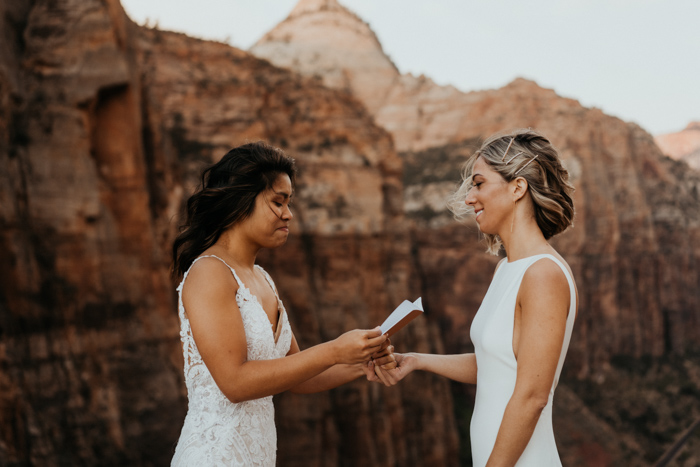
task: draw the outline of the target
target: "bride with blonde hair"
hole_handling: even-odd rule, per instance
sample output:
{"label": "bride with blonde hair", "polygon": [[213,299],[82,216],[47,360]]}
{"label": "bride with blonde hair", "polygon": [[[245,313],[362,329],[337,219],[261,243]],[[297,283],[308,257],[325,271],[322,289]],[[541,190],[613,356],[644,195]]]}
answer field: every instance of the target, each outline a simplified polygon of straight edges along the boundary
{"label": "bride with blonde hair", "polygon": [[572,197],[574,189],[554,147],[543,135],[530,129],[491,136],[466,162],[462,185],[452,198],[451,208],[457,218],[472,214],[486,240],[488,252],[496,255],[503,247],[506,256],[498,263],[492,281],[469,331],[476,352],[456,355],[394,353],[398,366],[390,371],[375,366],[376,376],[387,385],[393,385],[415,370],[429,371],[463,383],[476,384],[476,400],[470,427],[471,447],[474,467],[518,466],[527,467],[561,466],[552,426],[552,401],[567,351],[577,313],[577,291],[571,268],[548,241],[572,225],[574,210]]}

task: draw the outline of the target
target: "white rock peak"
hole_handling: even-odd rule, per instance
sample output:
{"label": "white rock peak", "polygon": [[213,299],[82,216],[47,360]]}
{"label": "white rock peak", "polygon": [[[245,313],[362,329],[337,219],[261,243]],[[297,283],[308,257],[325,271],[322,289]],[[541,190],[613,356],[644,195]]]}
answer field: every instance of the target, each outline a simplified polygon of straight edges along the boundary
{"label": "white rock peak", "polygon": [[253,54],[266,59],[277,66],[293,69],[301,74],[320,77],[326,86],[350,92],[366,105],[371,114],[382,105],[391,87],[399,77],[399,71],[384,52],[376,36],[367,23],[336,0],[300,0],[287,18],[270,31],[249,49]]}
{"label": "white rock peak", "polygon": [[292,11],[289,16],[290,17],[296,16],[304,13],[322,10],[343,9],[343,7],[335,0],[300,0],[296,5]]}

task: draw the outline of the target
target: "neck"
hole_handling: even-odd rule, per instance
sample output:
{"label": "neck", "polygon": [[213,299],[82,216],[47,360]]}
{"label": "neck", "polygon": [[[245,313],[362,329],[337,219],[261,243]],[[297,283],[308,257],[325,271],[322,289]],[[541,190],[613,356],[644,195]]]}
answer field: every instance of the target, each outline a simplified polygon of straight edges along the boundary
{"label": "neck", "polygon": [[224,232],[216,243],[211,247],[218,253],[225,257],[225,260],[233,262],[237,267],[236,269],[242,268],[252,270],[254,269],[255,262],[260,246],[249,241],[235,228]]}
{"label": "neck", "polygon": [[534,255],[544,253],[553,249],[544,237],[534,217],[524,215],[518,216],[516,213],[512,233],[510,222],[504,232],[498,234],[503,244],[509,261],[514,261]]}

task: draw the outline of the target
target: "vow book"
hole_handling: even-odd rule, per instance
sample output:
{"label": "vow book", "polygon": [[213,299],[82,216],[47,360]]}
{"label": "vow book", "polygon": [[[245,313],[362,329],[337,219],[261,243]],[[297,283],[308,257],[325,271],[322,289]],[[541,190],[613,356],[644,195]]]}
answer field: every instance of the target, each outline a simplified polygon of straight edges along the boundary
{"label": "vow book", "polygon": [[385,334],[389,337],[398,331],[424,311],[423,308],[420,296],[414,303],[407,300],[400,304],[382,324],[381,327],[382,334]]}

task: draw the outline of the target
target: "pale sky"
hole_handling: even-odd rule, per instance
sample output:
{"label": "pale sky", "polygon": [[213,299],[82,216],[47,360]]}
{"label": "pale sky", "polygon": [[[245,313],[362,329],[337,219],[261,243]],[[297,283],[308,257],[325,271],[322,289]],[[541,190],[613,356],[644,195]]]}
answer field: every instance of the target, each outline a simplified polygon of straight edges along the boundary
{"label": "pale sky", "polygon": [[[541,86],[554,89],[559,95],[579,100],[585,107],[598,107],[608,114],[637,123],[653,134],[681,131],[690,121],[700,121],[700,0],[339,0],[342,4],[365,20],[378,36],[384,50],[402,73],[425,74],[439,84],[451,84],[464,91],[500,88],[519,76],[533,80]],[[131,18],[139,24],[157,24],[160,29],[184,32],[192,36],[226,42],[242,49],[247,49],[291,12],[297,0],[122,0],[122,4]]]}

